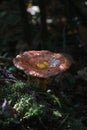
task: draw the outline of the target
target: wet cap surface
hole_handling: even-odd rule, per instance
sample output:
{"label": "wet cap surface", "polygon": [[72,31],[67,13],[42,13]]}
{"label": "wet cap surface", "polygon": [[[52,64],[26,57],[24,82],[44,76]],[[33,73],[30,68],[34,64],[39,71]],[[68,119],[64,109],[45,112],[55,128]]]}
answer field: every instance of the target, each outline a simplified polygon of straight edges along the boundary
{"label": "wet cap surface", "polygon": [[27,75],[30,75],[38,77],[45,78],[56,75],[59,73],[60,73],[66,70],[70,67],[71,63],[63,54],[51,52],[46,50],[36,51],[37,50],[33,50],[31,51],[27,51],[23,53],[16,56],[17,57],[13,59],[13,62],[15,66],[19,69],[24,71]]}

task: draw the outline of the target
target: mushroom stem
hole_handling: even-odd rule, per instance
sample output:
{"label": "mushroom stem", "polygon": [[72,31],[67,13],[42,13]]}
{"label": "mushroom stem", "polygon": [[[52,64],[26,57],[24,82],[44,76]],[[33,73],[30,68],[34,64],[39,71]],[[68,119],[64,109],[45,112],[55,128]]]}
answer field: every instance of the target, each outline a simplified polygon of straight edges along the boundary
{"label": "mushroom stem", "polygon": [[28,74],[27,79],[27,83],[31,82],[30,81],[30,76]]}
{"label": "mushroom stem", "polygon": [[40,88],[45,91],[46,91],[50,82],[50,78],[46,78],[48,79],[34,77],[28,75],[27,78],[27,83],[30,84],[28,83],[33,84],[38,88]]}
{"label": "mushroom stem", "polygon": [[40,87],[45,91],[47,90],[49,83],[50,79],[48,78],[46,79],[41,79],[40,83]]}
{"label": "mushroom stem", "polygon": [[35,77],[28,75],[27,78],[27,83],[30,84],[28,83],[32,84],[36,85],[35,86],[39,88],[40,86],[40,80],[36,77]]}

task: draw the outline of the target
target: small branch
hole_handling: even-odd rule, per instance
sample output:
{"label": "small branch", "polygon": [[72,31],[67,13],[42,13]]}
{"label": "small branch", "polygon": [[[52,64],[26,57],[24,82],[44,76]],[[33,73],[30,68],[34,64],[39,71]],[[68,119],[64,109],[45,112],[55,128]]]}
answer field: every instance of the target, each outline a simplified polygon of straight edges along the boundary
{"label": "small branch", "polygon": [[66,115],[66,116],[61,122],[58,128],[59,130],[61,128],[64,123],[65,123],[69,116],[69,114]]}
{"label": "small branch", "polygon": [[12,59],[10,58],[0,57],[0,62],[12,62]]}
{"label": "small branch", "polygon": [[1,77],[0,82],[3,81],[11,81],[15,83],[18,81],[13,79],[8,79],[4,78],[6,79],[2,78]]}
{"label": "small branch", "polygon": [[43,122],[39,116],[39,120],[42,125],[44,128],[46,130],[48,129]]}
{"label": "small branch", "polygon": [[22,130],[35,130],[33,129],[28,126],[28,128],[26,128],[22,125],[20,126],[24,129]]}
{"label": "small branch", "polygon": [[0,71],[1,75],[5,78],[0,78],[0,81],[8,81],[6,80],[10,81],[17,82],[17,80],[11,73],[7,73],[6,70],[5,70],[1,68],[0,67]]}

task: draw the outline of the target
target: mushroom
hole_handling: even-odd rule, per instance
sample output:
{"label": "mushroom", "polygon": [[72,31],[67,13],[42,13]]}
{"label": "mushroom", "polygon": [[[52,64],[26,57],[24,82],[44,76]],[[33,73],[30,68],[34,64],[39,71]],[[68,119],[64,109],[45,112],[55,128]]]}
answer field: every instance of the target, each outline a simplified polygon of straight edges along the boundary
{"label": "mushroom", "polygon": [[71,64],[71,63],[63,54],[51,52],[52,51],[44,50],[37,51],[35,50],[30,50],[32,51],[27,51],[22,54],[17,55],[16,58],[13,59],[13,62],[15,66],[19,69],[24,71],[26,75],[27,74],[29,76],[33,76],[34,78],[36,77],[41,80],[42,79],[44,79],[44,82],[45,80],[46,82],[45,78],[46,79],[50,79],[48,78],[58,74],[63,72],[69,68]]}

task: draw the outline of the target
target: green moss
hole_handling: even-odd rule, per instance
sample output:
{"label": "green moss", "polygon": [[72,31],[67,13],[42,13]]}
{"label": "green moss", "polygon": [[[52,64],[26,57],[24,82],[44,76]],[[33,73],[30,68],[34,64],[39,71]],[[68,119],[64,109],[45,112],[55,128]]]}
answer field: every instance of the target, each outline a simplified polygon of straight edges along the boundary
{"label": "green moss", "polygon": [[34,98],[33,97],[26,94],[27,95],[22,96],[14,106],[14,107],[18,112],[20,116],[21,120],[23,117],[23,119],[28,118],[32,116],[38,116],[43,113],[44,108],[43,110],[44,106],[45,105],[42,105],[36,102]]}
{"label": "green moss", "polygon": [[[28,120],[35,117],[38,119],[39,117],[40,119],[45,121],[47,117],[48,122],[54,122],[59,119],[62,118],[61,110],[59,109],[61,109],[58,101],[58,99],[55,95],[55,99],[54,96],[45,92],[44,92],[35,86],[35,84],[27,83],[29,84],[25,83],[24,83],[20,81],[16,83],[11,84],[13,83],[8,83],[4,88],[2,87],[1,86],[0,91],[1,99],[6,98],[7,100],[13,108],[17,111],[20,122],[20,124],[22,120],[23,121],[27,119]],[[3,122],[8,122],[8,120],[11,121],[9,117]],[[0,119],[1,121],[2,119],[2,118]],[[37,125],[37,122],[36,123]]]}

